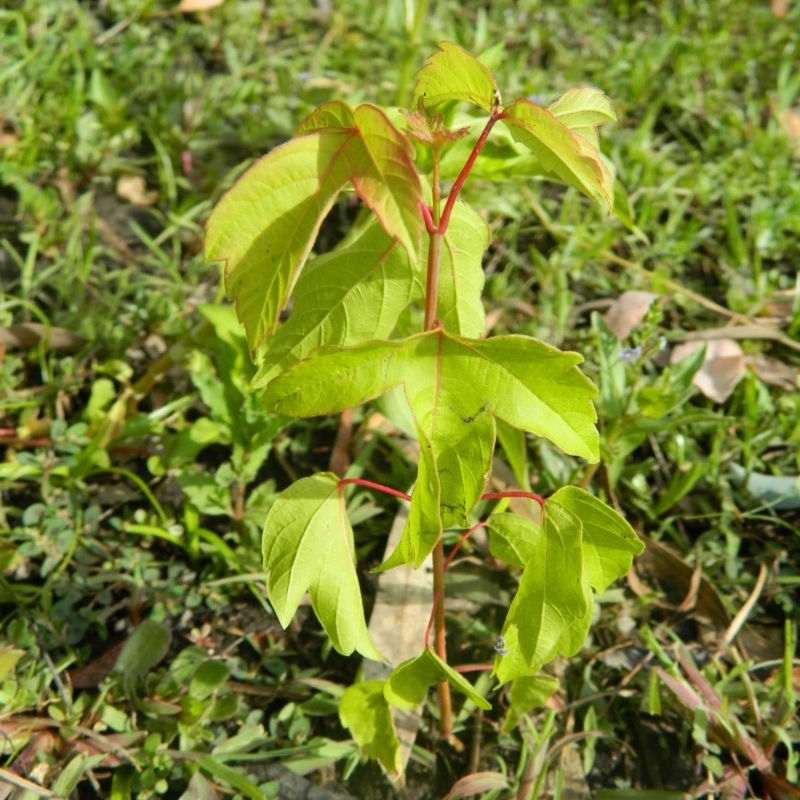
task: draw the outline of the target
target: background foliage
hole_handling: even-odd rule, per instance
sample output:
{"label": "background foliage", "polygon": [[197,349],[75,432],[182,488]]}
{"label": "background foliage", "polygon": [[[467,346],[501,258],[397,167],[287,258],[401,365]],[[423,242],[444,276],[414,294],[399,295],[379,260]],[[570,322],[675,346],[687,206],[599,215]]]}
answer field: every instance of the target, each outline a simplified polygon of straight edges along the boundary
{"label": "background foliage", "polygon": [[[471,184],[469,199],[486,214],[496,240],[484,265],[491,331],[527,333],[585,353],[599,396],[603,465],[591,474],[541,441],[523,442],[534,488],[544,494],[569,481],[584,484],[614,503],[650,542],[627,588],[614,587],[599,598],[596,633],[579,658],[560,666],[564,685],[554,708],[532,712],[514,729],[465,707],[458,719],[467,754],[442,750],[423,721],[408,776],[415,797],[442,797],[459,776],[485,769],[501,774],[518,797],[602,788],[618,797],[627,786],[689,792],[742,771],[756,797],[778,779],[797,779],[795,628],[798,617],[800,410],[798,383],[800,195],[797,190],[800,7],[735,0],[667,2],[367,3],[229,1],[205,11],[181,13],[172,2],[15,0],[0,8],[0,678],[0,796],[143,797],[277,796],[291,787],[282,763],[303,774],[317,769],[351,796],[389,793],[338,728],[336,702],[356,667],[339,659],[310,621],[283,633],[265,604],[260,572],[260,526],[278,489],[329,464],[337,422],[265,418],[248,386],[253,373],[242,337],[220,295],[219,275],[200,258],[203,221],[222,192],[251,160],[287,138],[310,109],[329,98],[404,106],[412,73],[443,37],[482,55],[508,94],[551,100],[575,82],[598,85],[614,100],[620,120],[604,132],[603,146],[630,198],[629,224],[604,219],[573,191],[532,183]],[[509,591],[501,576],[476,548],[454,582],[465,603],[452,609],[452,651],[465,663],[488,658]],[[402,486],[414,472],[401,436],[356,415],[364,475]],[[713,388],[703,393],[693,381],[703,353],[669,366],[669,351],[703,337],[735,338],[742,350],[722,351],[736,378],[723,398],[720,365],[703,367]],[[357,547],[365,561],[378,564],[395,506],[356,493]],[[332,248],[357,210],[344,202],[327,219],[319,252]],[[629,289],[656,293],[660,298],[641,319],[616,298]],[[619,340],[620,327],[609,309],[634,327]]]}

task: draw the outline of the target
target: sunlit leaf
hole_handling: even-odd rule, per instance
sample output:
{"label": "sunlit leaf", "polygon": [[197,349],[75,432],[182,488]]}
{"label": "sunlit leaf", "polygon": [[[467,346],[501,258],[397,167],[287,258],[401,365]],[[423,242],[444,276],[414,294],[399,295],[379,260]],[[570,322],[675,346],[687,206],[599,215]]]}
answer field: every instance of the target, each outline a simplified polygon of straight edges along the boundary
{"label": "sunlit leaf", "polygon": [[400,664],[391,674],[384,687],[384,695],[389,703],[397,708],[409,710],[414,708],[422,702],[429,688],[446,680],[454,689],[464,694],[479,707],[487,710],[491,708],[491,704],[477,692],[474,688],[464,677],[443,661],[429,648],[418,656]]}
{"label": "sunlit leaf", "polygon": [[586,579],[597,592],[602,592],[615,580],[627,574],[631,567],[633,556],[643,552],[644,545],[628,522],[614,510],[600,500],[579,487],[567,486],[561,488],[548,499],[546,506],[552,510],[552,504],[558,504],[575,514],[582,523],[582,538],[583,568]]}
{"label": "sunlit leaf", "polygon": [[489,548],[492,555],[511,566],[524,568],[535,554],[541,537],[541,526],[531,519],[510,513],[492,514],[487,521],[489,533]]}
{"label": "sunlit leaf", "polygon": [[559,680],[551,675],[539,674],[516,678],[512,682],[509,696],[510,706],[508,714],[503,723],[503,730],[507,732],[515,729],[523,716],[536,708],[544,706],[549,697],[559,690]]}
{"label": "sunlit leaf", "polygon": [[294,304],[297,309],[269,340],[259,371],[252,384],[256,388],[262,387],[292,364],[306,356],[317,347],[327,344],[348,345],[371,338],[387,338],[392,334],[398,318],[412,300],[420,300],[424,294],[423,277],[412,269],[406,251],[375,221],[353,244],[315,259],[306,268],[297,283],[294,293]]}
{"label": "sunlit leaf", "polygon": [[399,773],[402,769],[400,746],[394,728],[390,707],[384,696],[384,680],[371,680],[354,684],[346,689],[339,703],[339,716],[342,723],[350,732],[356,742],[365,755],[379,761],[389,773]]}
{"label": "sunlit leaf", "polygon": [[487,223],[471,206],[459,200],[454,205],[447,231],[444,237],[441,254],[437,316],[446,330],[464,337],[483,337],[486,326],[482,294],[484,284],[483,257],[492,238]]}
{"label": "sunlit leaf", "polygon": [[[418,264],[413,264],[404,251],[375,220],[352,244],[310,261],[298,280],[293,295],[297,313],[292,313],[268,341],[253,387],[261,388],[296,361],[306,356],[317,347],[328,344],[347,346],[371,338],[390,338],[400,316],[410,303],[423,301],[427,247],[423,247]],[[463,336],[481,336],[485,329],[485,315],[481,295],[484,279],[482,258],[489,241],[488,225],[468,204],[457,202],[442,247],[438,304],[438,316],[447,330]]]}
{"label": "sunlit leaf", "polygon": [[335,101],[317,109],[300,129],[301,135],[272,151],[247,171],[215,207],[206,228],[205,253],[208,260],[224,262],[227,294],[235,299],[238,317],[243,322],[251,350],[255,351],[274,330],[313,245],[321,223],[341,189],[350,181],[363,201],[372,209],[391,238],[396,238],[413,258],[417,255],[423,225],[419,208],[422,198],[421,185],[413,164],[413,146],[378,108],[366,104],[353,109]]}
{"label": "sunlit leaf", "polygon": [[576,87],[568,90],[549,106],[547,110],[573,131],[582,135],[597,146],[597,126],[609,122],[615,121],[617,117],[610,100],[605,94],[596,88],[588,87]]}
{"label": "sunlit leaf", "polygon": [[450,100],[470,102],[490,112],[499,101],[499,93],[493,77],[490,72],[481,62],[453,42],[444,41],[439,44],[439,49],[431,55],[417,74],[411,106],[416,108],[420,101],[426,108]]}
{"label": "sunlit leaf", "polygon": [[598,442],[592,398],[597,390],[576,368],[582,359],[578,354],[561,352],[532,338],[510,335],[486,340],[462,339],[439,329],[402,340],[365,342],[350,348],[321,348],[273,380],[266,389],[264,402],[271,411],[298,417],[335,413],[379,396],[402,384],[416,423],[422,451],[419,476],[401,552],[418,566],[437,539],[443,524],[462,523],[486,486],[494,444],[494,417],[547,438],[567,452],[589,459],[597,459]]}
{"label": "sunlit leaf", "polygon": [[613,207],[613,178],[596,147],[585,137],[575,133],[552,113],[527,99],[521,98],[505,108],[501,119],[508,127],[515,139],[530,149],[538,158],[544,169],[554,173],[564,183],[577,188],[599,204],[610,214]]}
{"label": "sunlit leaf", "polygon": [[547,502],[544,510],[542,531],[534,554],[524,570],[518,591],[510,607],[503,630],[507,654],[498,657],[495,668],[498,679],[502,682],[534,673],[558,654],[571,657],[584,642],[581,634],[591,621],[591,591],[583,573],[581,540],[582,528],[580,519],[562,506]]}
{"label": "sunlit leaf", "polygon": [[367,657],[381,661],[381,656],[370,640],[365,621],[360,589],[356,572],[353,533],[345,509],[344,497],[338,486],[338,478],[331,473],[320,473],[297,481],[277,497],[266,518],[262,543],[264,567],[267,574],[267,593],[278,619],[284,627],[288,626],[304,594],[308,591],[314,611],[337,650],[347,656],[355,650]]}

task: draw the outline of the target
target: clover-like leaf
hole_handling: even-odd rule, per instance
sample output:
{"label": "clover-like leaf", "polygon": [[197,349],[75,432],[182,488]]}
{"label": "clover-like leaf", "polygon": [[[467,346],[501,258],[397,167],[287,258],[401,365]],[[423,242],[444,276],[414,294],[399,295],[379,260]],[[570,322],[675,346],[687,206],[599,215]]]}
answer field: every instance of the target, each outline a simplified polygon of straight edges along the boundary
{"label": "clover-like leaf", "polygon": [[528,147],[538,158],[543,168],[555,174],[561,181],[580,190],[610,213],[613,207],[613,178],[595,145],[586,137],[574,132],[552,112],[522,97],[503,109],[501,118],[516,140]]}
{"label": "clover-like leaf", "polygon": [[346,512],[344,498],[338,486],[338,478],[331,473],[320,473],[297,481],[278,496],[267,515],[262,542],[264,568],[267,574],[267,591],[269,599],[282,626],[288,626],[304,594],[308,591],[313,609],[337,651],[347,656],[356,650],[367,658],[383,660],[368,635],[355,565],[353,534]]}
{"label": "clover-like leaf", "polygon": [[437,51],[431,55],[417,74],[412,101],[412,105],[415,109],[420,103],[427,108],[449,100],[467,101],[490,112],[499,102],[499,93],[493,77],[488,68],[458,45],[448,41],[441,41]]}

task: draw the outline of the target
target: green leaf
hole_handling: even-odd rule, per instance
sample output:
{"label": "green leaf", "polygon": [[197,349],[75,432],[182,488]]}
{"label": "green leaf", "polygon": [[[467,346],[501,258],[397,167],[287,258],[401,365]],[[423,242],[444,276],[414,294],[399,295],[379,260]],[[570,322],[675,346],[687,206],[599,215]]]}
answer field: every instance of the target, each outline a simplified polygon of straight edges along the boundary
{"label": "green leaf", "polygon": [[256,350],[277,325],[280,313],[286,305],[299,272],[308,257],[322,221],[349,178],[347,166],[338,156],[353,137],[348,131],[337,134],[314,134],[295,139],[277,148],[255,163],[223,197],[216,206],[207,223],[204,254],[209,261],[225,261],[225,283],[228,296],[235,300],[237,314],[244,327],[251,351]]}
{"label": "green leaf", "polygon": [[487,521],[489,533],[489,548],[492,555],[511,566],[516,567],[525,567],[535,555],[541,538],[541,526],[533,520],[514,513],[492,514]]}
{"label": "green leaf", "polygon": [[250,350],[255,352],[276,327],[298,277],[308,257],[321,224],[339,192],[349,180],[363,201],[372,209],[391,238],[397,238],[410,255],[416,257],[423,225],[419,207],[422,200],[421,184],[413,165],[413,146],[378,108],[364,104],[353,111],[340,102],[323,105],[300,129],[303,135],[275,149],[249,169],[215,207],[206,227],[205,254],[208,260],[225,262],[226,293],[235,300],[238,317],[244,325]]}
{"label": "green leaf", "polygon": [[264,794],[261,789],[238,770],[227,765],[220,760],[206,754],[200,756],[197,761],[197,765],[216,780],[224,783],[234,788],[244,796],[253,800],[263,800]]}
{"label": "green leaf", "polygon": [[[437,315],[446,331],[462,336],[479,338],[485,334],[486,324],[482,295],[484,283],[483,257],[491,241],[491,233],[485,220],[468,204],[458,200],[454,205],[447,231],[444,237],[441,253]],[[422,263],[426,263],[427,248]]]}
{"label": "green leaf", "polygon": [[371,104],[363,104],[353,109],[339,101],[329,101],[318,108],[299,126],[297,135],[313,132],[332,135],[351,134],[337,160],[347,162],[350,179],[359,196],[376,215],[390,236],[399,240],[410,256],[417,255],[423,226],[419,206],[422,201],[422,187],[413,163],[414,147],[404,134],[393,125],[383,111]]}
{"label": "green leaf", "polygon": [[336,413],[381,395],[402,384],[416,423],[421,449],[419,476],[412,498],[412,508],[398,556],[419,566],[436,541],[443,525],[466,523],[468,513],[483,492],[488,478],[494,446],[494,417],[547,438],[567,452],[589,459],[597,459],[598,442],[592,398],[597,391],[575,366],[583,360],[577,353],[564,353],[534,339],[520,336],[497,337],[487,340],[462,339],[439,329],[401,340],[365,342],[350,348],[321,348],[273,380],[267,388],[263,401],[271,412],[301,417]]}
{"label": "green leaf", "polygon": [[609,98],[601,91],[592,87],[576,87],[568,90],[549,106],[547,110],[574,132],[584,136],[597,146],[597,126],[617,119],[616,114]]}
{"label": "green leaf", "polygon": [[252,384],[256,388],[262,387],[292,364],[305,357],[317,347],[328,344],[348,345],[372,338],[388,338],[392,333],[400,315],[412,301],[421,299],[425,294],[422,279],[412,268],[406,252],[374,221],[358,239],[349,246],[317,258],[309,264],[298,281],[294,293],[294,309],[288,320],[279,327],[263,355],[261,366]]}
{"label": "green leaf", "polygon": [[206,661],[200,665],[192,677],[189,686],[189,692],[190,696],[196,699],[204,699],[210,696],[226,682],[229,676],[229,670],[226,665],[218,661]]}
{"label": "green leaf", "polygon": [[644,545],[628,522],[613,509],[581,488],[572,485],[561,488],[548,499],[547,507],[557,503],[578,517],[582,524],[582,543],[584,575],[591,586],[598,592],[604,592],[611,583],[629,572],[633,557],[643,552]]}
{"label": "green leaf", "polygon": [[390,707],[384,696],[384,680],[372,680],[354,684],[346,689],[339,703],[339,716],[343,725],[348,729],[361,750],[370,758],[378,760],[389,773],[400,773],[402,769],[402,761],[399,743],[394,728]]}
{"label": "green leaf", "polygon": [[339,489],[337,477],[330,473],[322,473],[298,480],[278,496],[267,515],[262,542],[264,567],[267,574],[267,594],[278,618],[284,628],[288,626],[305,592],[309,592],[313,609],[337,651],[347,656],[356,650],[367,658],[382,660],[367,631],[355,563],[353,532],[346,514],[343,494]]}
{"label": "green leaf", "polygon": [[559,680],[552,676],[541,674],[516,678],[512,681],[510,693],[510,708],[507,716],[503,723],[503,732],[510,732],[515,728],[523,717],[535,708],[543,707],[550,696],[554,694],[559,688]]}
{"label": "green leaf", "polygon": [[595,145],[579,133],[575,133],[552,113],[525,98],[520,98],[504,109],[501,119],[508,127],[515,139],[523,144],[533,152],[547,171],[555,173],[561,181],[580,190],[610,213],[613,208],[613,178]]}
{"label": "green leaf", "polygon": [[7,645],[0,648],[0,681],[4,680],[7,675],[13,670],[18,662],[26,652]]}
{"label": "green leaf", "polygon": [[454,43],[442,40],[437,51],[431,55],[417,74],[412,101],[412,107],[416,108],[420,102],[427,108],[449,100],[469,102],[488,111],[492,110],[500,101],[499,92],[493,77],[490,72],[481,62]]}
{"label": "green leaf", "polygon": [[502,633],[508,654],[498,657],[495,668],[496,674],[501,683],[538,672],[542,666],[557,655],[572,656],[580,647],[584,639],[577,636],[591,623],[591,591],[583,573],[581,538],[582,528],[580,519],[564,507],[548,501],[545,505],[542,531],[534,554],[524,570],[518,591],[510,607]]}
{"label": "green leaf", "polygon": [[115,662],[114,669],[119,672],[128,680],[137,680],[143,677],[153,669],[167,654],[171,640],[170,632],[162,625],[150,619],[141,622],[133,631],[125,642]]}
{"label": "green leaf", "polygon": [[[427,241],[417,263],[410,262],[408,255],[375,221],[352,244],[311,261],[298,280],[294,293],[294,311],[270,339],[252,386],[260,389],[284,370],[322,345],[346,346],[372,338],[390,338],[398,319],[410,303],[424,301],[424,271],[419,267],[427,261]],[[482,258],[490,239],[487,223],[469,206],[459,201],[455,205],[442,248],[437,314],[446,329],[464,336],[481,336],[485,329],[485,315],[481,296],[484,279]]]}
{"label": "green leaf", "polygon": [[487,710],[491,708],[491,704],[477,692],[465,678],[444,662],[429,648],[418,656],[404,662],[395,668],[384,687],[384,695],[390,704],[401,709],[411,710],[422,702],[429,688],[439,683],[446,681],[455,689],[463,693],[480,708]]}

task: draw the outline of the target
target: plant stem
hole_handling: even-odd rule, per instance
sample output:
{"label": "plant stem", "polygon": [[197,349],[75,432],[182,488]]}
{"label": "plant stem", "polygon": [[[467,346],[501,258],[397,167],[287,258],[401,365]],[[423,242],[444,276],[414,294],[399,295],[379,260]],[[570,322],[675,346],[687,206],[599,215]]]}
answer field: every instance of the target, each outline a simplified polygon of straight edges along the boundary
{"label": "plant stem", "polygon": [[[433,550],[432,556],[433,566],[434,625],[434,649],[438,657],[447,664],[444,597],[444,563],[443,542],[441,535]],[[441,736],[447,741],[452,743],[453,737],[453,722],[451,693],[449,683],[445,681],[438,684],[438,689],[441,720]]]}
{"label": "plant stem", "polygon": [[408,501],[412,500],[410,495],[382,484],[365,479],[359,478],[347,478],[339,481],[338,486],[340,489],[347,485],[352,484],[374,489],[393,496]]}
{"label": "plant stem", "polygon": [[[432,176],[432,207],[428,215],[423,211],[429,236],[426,285],[424,331],[431,331],[437,326],[437,314],[439,275],[443,240],[455,202],[495,122],[501,118],[502,113],[495,109],[492,113],[455,182],[440,215],[441,194],[439,168],[439,152],[434,152]],[[441,534],[432,552],[433,568],[433,603],[434,649],[438,657],[447,664],[444,597],[445,581],[445,561]],[[441,722],[441,736],[449,742],[454,744],[452,705],[450,687],[446,681],[438,685]]]}
{"label": "plant stem", "polygon": [[433,329],[437,318],[438,292],[440,266],[443,235],[439,232],[430,234],[427,268],[426,285],[424,330],[429,331]]}
{"label": "plant stem", "polygon": [[440,220],[436,220],[438,224],[438,230],[442,235],[446,232],[450,216],[456,200],[471,170],[495,123],[502,118],[502,112],[495,110],[491,115],[457,178],[446,201]]}

